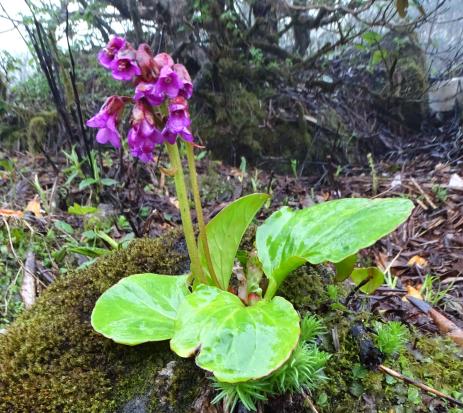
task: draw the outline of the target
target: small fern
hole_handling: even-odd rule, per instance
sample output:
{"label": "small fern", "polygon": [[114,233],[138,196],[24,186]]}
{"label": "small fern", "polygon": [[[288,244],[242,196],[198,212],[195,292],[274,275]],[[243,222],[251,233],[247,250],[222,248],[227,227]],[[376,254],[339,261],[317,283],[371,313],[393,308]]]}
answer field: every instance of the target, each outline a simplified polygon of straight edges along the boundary
{"label": "small fern", "polygon": [[326,380],[323,369],[330,356],[328,353],[319,350],[315,343],[315,338],[326,331],[320,320],[314,316],[305,316],[301,322],[301,338],[296,348],[286,363],[270,375],[259,380],[236,383],[228,383],[220,382],[213,378],[213,387],[219,392],[212,402],[217,403],[224,400],[228,411],[233,412],[239,400],[247,410],[255,411],[257,402],[266,400],[272,395],[288,393],[296,393],[305,390],[313,390],[317,385]]}
{"label": "small fern", "polygon": [[403,348],[409,339],[409,332],[406,326],[396,321],[391,321],[385,324],[378,323],[376,326],[376,343],[379,349],[386,355],[390,356],[399,353]]}

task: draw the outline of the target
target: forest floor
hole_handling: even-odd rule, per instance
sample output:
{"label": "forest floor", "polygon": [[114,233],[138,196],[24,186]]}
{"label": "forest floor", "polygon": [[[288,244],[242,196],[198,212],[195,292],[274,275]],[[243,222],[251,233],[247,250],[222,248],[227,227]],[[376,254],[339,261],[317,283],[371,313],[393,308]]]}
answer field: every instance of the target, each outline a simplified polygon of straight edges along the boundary
{"label": "forest floor", "polygon": [[[229,202],[243,195],[254,192],[266,192],[272,194],[272,201],[258,216],[259,221],[283,205],[295,208],[307,207],[313,204],[343,197],[388,197],[405,196],[414,201],[415,207],[411,218],[396,231],[362,253],[361,260],[366,264],[379,266],[385,273],[387,282],[372,295],[366,296],[356,291],[358,298],[369,300],[369,308],[384,320],[400,320],[427,334],[444,336],[445,325],[439,324],[404,298],[407,293],[421,298],[444,316],[444,323],[450,321],[463,330],[463,170],[458,162],[440,163],[421,155],[400,164],[389,162],[372,163],[364,168],[335,168],[314,176],[279,175],[247,166],[244,161],[238,169],[210,159],[204,151],[197,156],[206,219],[210,219]],[[146,167],[127,162],[122,169],[117,156],[100,156],[100,165],[106,177],[91,181],[77,163],[62,156],[53,160],[56,171],[42,154],[3,153],[0,175],[0,332],[5,332],[12,321],[26,308],[33,304],[39,294],[58,277],[64,277],[70,269],[87,266],[100,256],[125,247],[136,237],[157,237],[180,225],[180,216],[171,180],[162,173],[163,158]]]}
{"label": "forest floor", "polygon": [[[144,168],[127,168],[119,179],[89,184],[84,172],[63,157],[54,160],[59,170],[57,174],[42,155],[10,153],[0,172],[0,234],[1,240],[0,327],[5,327],[27,306],[34,302],[37,295],[57,277],[78,266],[86,266],[99,256],[126,246],[133,237],[156,237],[181,224],[174,191],[169,179],[161,172],[156,173],[157,163]],[[416,205],[412,217],[394,233],[363,253],[363,259],[386,270],[386,285],[370,297],[376,305],[428,330],[437,331],[432,321],[412,306],[404,307],[401,298],[412,288],[420,291],[423,297],[463,329],[463,186],[461,166],[434,162],[423,155],[401,165],[381,162],[364,168],[338,168],[321,176],[276,175],[254,168],[247,168],[244,161],[239,169],[209,159],[205,153],[201,153],[198,167],[205,213],[209,219],[233,199],[251,192],[269,192],[273,200],[259,216],[260,221],[282,205],[299,208],[341,197],[370,197],[403,196],[410,198]],[[117,161],[106,156],[101,162],[108,175],[116,176],[121,169]]]}

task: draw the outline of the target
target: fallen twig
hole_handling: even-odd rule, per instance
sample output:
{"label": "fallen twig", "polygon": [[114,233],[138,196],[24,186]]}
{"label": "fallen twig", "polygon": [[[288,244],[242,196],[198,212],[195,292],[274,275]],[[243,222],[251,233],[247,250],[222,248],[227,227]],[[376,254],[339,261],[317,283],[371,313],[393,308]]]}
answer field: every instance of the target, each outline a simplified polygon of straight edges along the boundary
{"label": "fallen twig", "polygon": [[463,403],[458,400],[451,397],[427,385],[405,376],[398,372],[392,369],[381,364],[378,367],[379,370],[393,377],[415,386],[426,392],[427,392],[444,399],[458,406],[463,407]]}
{"label": "fallen twig", "polygon": [[412,176],[410,179],[413,184],[423,196],[431,207],[434,209],[438,209],[436,205],[431,199],[424,191],[418,183]]}
{"label": "fallen twig", "polygon": [[304,399],[305,401],[312,412],[313,413],[319,413],[314,404],[309,396],[309,395],[304,392],[303,391]]}
{"label": "fallen twig", "polygon": [[413,304],[416,307],[429,316],[434,322],[438,328],[440,332],[445,334],[457,344],[461,347],[463,347],[463,330],[452,321],[442,314],[436,310],[429,304],[423,300],[417,298],[409,295],[407,295],[407,300]]}
{"label": "fallen twig", "polygon": [[35,267],[36,265],[34,252],[28,251],[25,262],[24,269],[23,280],[21,286],[20,294],[24,304],[25,308],[30,308],[34,303],[36,299],[36,288]]}

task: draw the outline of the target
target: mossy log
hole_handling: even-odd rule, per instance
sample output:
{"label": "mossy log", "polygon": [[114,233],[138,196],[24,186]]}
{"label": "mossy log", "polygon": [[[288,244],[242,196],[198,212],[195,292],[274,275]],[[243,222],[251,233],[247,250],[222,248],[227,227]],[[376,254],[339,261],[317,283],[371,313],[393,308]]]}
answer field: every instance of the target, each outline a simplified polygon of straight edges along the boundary
{"label": "mossy log", "polygon": [[[207,374],[195,366],[193,359],[181,359],[171,352],[167,342],[153,343],[132,347],[119,345],[97,334],[90,325],[90,314],[99,295],[123,277],[136,273],[151,272],[163,274],[181,274],[188,270],[186,249],[178,231],[156,240],[136,240],[126,249],[101,258],[93,266],[64,276],[47,289],[35,305],[10,326],[6,334],[0,337],[0,413],[47,412],[190,413],[201,412],[222,413],[222,406],[210,406],[213,395]],[[320,412],[428,412],[429,398],[410,399],[408,386],[401,383],[388,381],[381,373],[364,371],[361,375],[355,372],[359,365],[357,350],[348,332],[354,319],[368,323],[372,315],[366,312],[347,313],[334,304],[325,289],[331,275],[306,265],[285,282],[281,294],[291,299],[299,313],[317,312],[324,320],[330,332],[336,330],[340,345],[336,352],[330,335],[320,344],[333,354],[326,370],[330,381],[311,396]],[[445,391],[459,390],[463,381],[463,363],[452,344],[439,338],[430,340],[417,334],[414,338],[414,350],[399,358],[390,365]],[[264,413],[296,413],[311,412],[303,395],[286,395],[269,401],[263,408]],[[248,239],[242,247],[246,248],[251,245]]]}

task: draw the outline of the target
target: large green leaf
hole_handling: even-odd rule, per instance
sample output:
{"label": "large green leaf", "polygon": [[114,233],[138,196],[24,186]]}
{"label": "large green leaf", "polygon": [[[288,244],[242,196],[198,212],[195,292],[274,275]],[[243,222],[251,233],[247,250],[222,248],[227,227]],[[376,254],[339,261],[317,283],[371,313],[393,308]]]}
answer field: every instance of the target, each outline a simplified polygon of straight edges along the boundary
{"label": "large green leaf", "polygon": [[301,210],[294,211],[288,208],[283,208],[273,214],[257,229],[256,244],[259,258],[263,265],[264,272],[270,280],[269,291],[271,296],[289,273],[307,261],[313,264],[317,264],[327,261],[337,263],[354,254],[363,248],[370,246],[382,237],[391,232],[407,219],[413,208],[413,203],[409,200],[401,198],[367,199],[358,198],[356,199],[344,199],[326,202]]}
{"label": "large green leaf", "polygon": [[173,336],[177,310],[189,292],[187,284],[187,275],[181,276],[174,276],[151,274],[147,273],[134,275],[124,278],[116,284],[104,292],[97,301],[91,316],[91,322],[94,329],[103,335],[119,343],[130,345],[134,345],[150,341],[157,341],[169,339]]}
{"label": "large green leaf", "polygon": [[219,381],[232,383],[251,380],[266,376],[279,367],[289,358],[298,341],[300,333],[299,317],[292,304],[281,297],[275,297],[272,301],[261,300],[253,306],[245,306],[237,296],[212,286],[200,285],[195,292],[186,298],[179,310],[174,335],[171,341],[171,349],[182,357],[188,357],[199,351],[196,360],[197,365],[213,373]]}
{"label": "large green leaf", "polygon": [[[232,271],[236,254],[243,235],[257,212],[270,197],[266,194],[256,193],[237,199],[222,210],[207,224],[206,229],[207,239],[213,267],[222,288],[227,289]],[[199,248],[200,262],[209,281],[212,285],[211,277],[208,270],[203,243],[199,242]]]}

